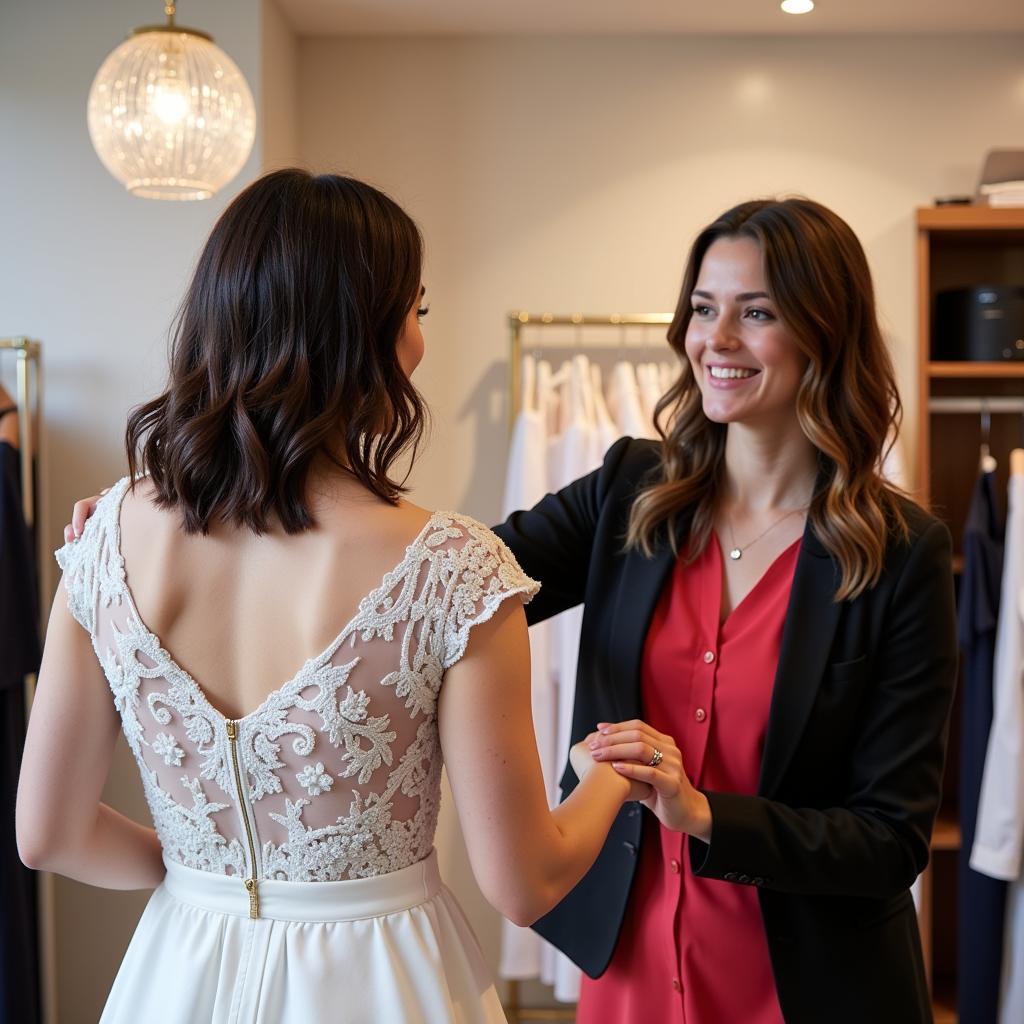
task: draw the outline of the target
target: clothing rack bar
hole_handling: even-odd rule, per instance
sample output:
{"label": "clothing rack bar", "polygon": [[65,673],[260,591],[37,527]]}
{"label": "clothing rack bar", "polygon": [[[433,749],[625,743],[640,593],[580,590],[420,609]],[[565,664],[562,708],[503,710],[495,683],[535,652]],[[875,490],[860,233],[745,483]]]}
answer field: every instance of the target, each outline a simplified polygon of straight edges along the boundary
{"label": "clothing rack bar", "polygon": [[1024,415],[1024,398],[1003,396],[975,397],[933,397],[928,400],[928,411],[935,413],[966,414],[979,414],[983,413]]}
{"label": "clothing rack bar", "polygon": [[524,311],[514,311],[509,314],[509,318],[522,325],[539,326],[618,326],[671,324],[673,317],[672,313],[606,314],[594,314],[574,313],[570,314],[532,313]]}
{"label": "clothing rack bar", "polygon": [[0,350],[16,351],[18,358],[17,373],[18,411],[21,452],[20,463],[24,519],[31,528],[34,524],[36,507],[34,491],[33,467],[34,457],[34,434],[32,429],[31,386],[29,375],[29,363],[33,364],[37,389],[39,377],[40,342],[24,337],[0,338]]}
{"label": "clothing rack bar", "polygon": [[[522,331],[524,327],[537,328],[556,326],[589,327],[616,327],[622,329],[633,327],[646,327],[671,324],[674,316],[670,313],[631,313],[587,314],[580,312],[566,314],[542,313],[531,313],[527,311],[512,311],[508,315],[510,345],[509,350],[509,421],[510,429],[514,422],[519,400],[522,347]],[[572,347],[583,349],[589,347],[576,342]],[[664,347],[660,341],[657,347]]]}

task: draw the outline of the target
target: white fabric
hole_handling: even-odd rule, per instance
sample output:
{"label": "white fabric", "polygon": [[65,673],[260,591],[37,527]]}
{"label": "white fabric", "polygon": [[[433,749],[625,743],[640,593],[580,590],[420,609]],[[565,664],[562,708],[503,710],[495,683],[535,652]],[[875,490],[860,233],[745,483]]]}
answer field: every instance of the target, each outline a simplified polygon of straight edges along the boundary
{"label": "white fabric", "polygon": [[910,490],[910,482],[901,439],[897,437],[888,439],[891,441],[882,464],[881,471],[884,478],[899,489],[906,491]]}
{"label": "white fabric", "polygon": [[[545,362],[538,363],[528,354],[523,360],[521,375],[523,386],[520,411],[514,423],[507,470],[502,516],[506,517],[514,511],[532,507],[548,492],[548,440],[549,422],[554,413],[551,388],[551,367]],[[549,667],[550,661],[551,623],[545,622],[533,626],[529,632],[531,656],[531,697],[535,733],[547,793],[552,806],[557,802],[557,696]],[[499,976],[510,979],[537,978],[541,974],[542,940],[528,928],[522,928],[503,918]]]}
{"label": "white fabric", "polygon": [[646,363],[638,366],[636,373],[642,407],[644,411],[645,420],[653,426],[656,406],[662,395],[660,372],[658,365],[654,363]]}
{"label": "white fabric", "polygon": [[1008,512],[993,681],[993,718],[986,754],[973,849],[970,853],[970,865],[976,871],[1008,881],[999,1018],[1000,1024],[1019,1024],[1024,1018],[1024,865],[1021,858],[1024,847],[1024,475],[1012,475],[1009,484]]}
{"label": "white fabric", "polygon": [[[228,721],[213,707],[202,687],[175,662],[140,617],[126,582],[126,569],[119,547],[119,513],[129,482],[125,477],[101,499],[80,540],[57,551],[72,614],[89,633],[112,692],[167,861],[224,878],[235,889],[241,913],[250,909],[245,879],[256,879],[256,892],[278,883],[319,885],[397,873],[426,859],[432,850],[440,793],[441,756],[435,707],[446,670],[464,655],[472,626],[487,621],[510,596],[526,601],[538,590],[497,536],[476,521],[453,513],[435,512],[397,566],[388,572],[331,645],[239,721]],[[201,941],[163,896],[154,902],[140,943],[168,950]],[[440,934],[424,946],[406,945],[396,952],[409,976],[438,987],[447,984],[431,944],[450,941]],[[206,946],[219,951],[204,970],[234,976],[254,930],[235,929],[244,945]],[[177,1008],[192,998],[188,976],[170,972],[181,992],[176,1003],[170,985],[162,1020],[200,1020]],[[324,971],[320,939],[305,947],[318,961],[292,965],[296,978]],[[419,1020],[423,1017],[391,1017],[385,1009],[353,1019]],[[434,1019],[490,1019],[482,1002],[478,1014]],[[374,968],[357,949],[349,952],[369,973]],[[144,959],[148,979],[165,965]],[[133,993],[143,981],[126,975],[125,983]],[[296,1015],[263,1020],[312,1020],[296,1010]],[[344,946],[330,945],[332,956]]]}
{"label": "white fabric", "polygon": [[608,386],[608,405],[622,436],[641,438],[656,438],[653,423],[644,415],[635,368],[630,362],[620,361],[613,367]]}
{"label": "white fabric", "polygon": [[676,371],[675,367],[669,362],[662,362],[659,366],[659,375],[660,385],[662,393],[667,392],[671,387],[675,381]]}
{"label": "white fabric", "polygon": [[604,453],[620,438],[621,434],[610,413],[603,392],[601,368],[596,363],[590,365],[592,395],[594,414],[594,437],[596,441],[595,455],[597,464],[603,461]]}
{"label": "white fabric", "polygon": [[980,794],[974,844],[970,856],[971,868],[998,879],[1014,880],[1020,878],[1024,845],[1024,608],[1024,476],[1011,476],[1009,486],[1008,512],[993,681],[993,720],[990,732]]}
{"label": "white fabric", "polygon": [[142,1020],[170,1024],[276,1022],[381,1022],[495,1024],[506,1020],[475,937],[452,894],[441,884],[434,852],[422,861],[386,875],[332,882],[263,882],[260,919],[250,919],[236,879],[167,861],[167,877],[150,898],[118,972],[101,1019],[101,1024],[137,1024]]}

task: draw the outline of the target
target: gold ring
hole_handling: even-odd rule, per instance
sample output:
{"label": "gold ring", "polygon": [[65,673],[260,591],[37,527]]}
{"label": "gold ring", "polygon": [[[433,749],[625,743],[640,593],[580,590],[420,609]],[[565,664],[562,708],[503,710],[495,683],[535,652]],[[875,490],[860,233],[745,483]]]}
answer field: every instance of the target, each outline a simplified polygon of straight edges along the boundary
{"label": "gold ring", "polygon": [[662,751],[656,748],[653,748],[653,755],[651,759],[648,763],[648,767],[656,767],[663,761],[663,755]]}

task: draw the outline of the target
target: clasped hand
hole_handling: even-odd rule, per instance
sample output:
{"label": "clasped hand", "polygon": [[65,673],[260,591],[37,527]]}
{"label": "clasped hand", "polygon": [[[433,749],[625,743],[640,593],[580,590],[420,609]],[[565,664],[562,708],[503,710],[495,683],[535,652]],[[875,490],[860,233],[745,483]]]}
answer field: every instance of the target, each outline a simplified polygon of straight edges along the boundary
{"label": "clasped hand", "polygon": [[[588,751],[594,763],[610,763],[615,771],[635,784],[642,784],[647,790],[634,798],[651,810],[666,828],[690,834],[706,842],[711,840],[711,810],[706,796],[692,785],[684,769],[682,755],[673,738],[659,732],[639,719],[617,723],[598,723],[597,731],[590,734],[577,746]],[[661,760],[654,765],[655,751],[661,751]]]}

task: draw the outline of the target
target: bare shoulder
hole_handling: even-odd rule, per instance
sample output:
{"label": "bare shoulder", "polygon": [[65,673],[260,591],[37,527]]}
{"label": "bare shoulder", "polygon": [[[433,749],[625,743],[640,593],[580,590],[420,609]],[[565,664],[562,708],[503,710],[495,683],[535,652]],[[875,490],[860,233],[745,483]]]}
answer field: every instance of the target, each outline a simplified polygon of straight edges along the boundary
{"label": "bare shoulder", "polygon": [[341,542],[372,546],[383,551],[404,550],[425,528],[436,513],[401,499],[395,506],[380,500],[371,495],[366,495],[365,499],[339,501],[327,507],[314,510],[318,527]]}
{"label": "bare shoulder", "polygon": [[154,501],[155,489],[148,479],[142,478],[127,489],[122,500],[118,518],[122,550],[148,546],[177,532],[181,516],[175,509],[160,509]]}

